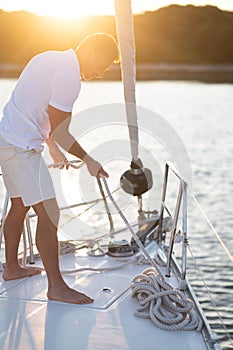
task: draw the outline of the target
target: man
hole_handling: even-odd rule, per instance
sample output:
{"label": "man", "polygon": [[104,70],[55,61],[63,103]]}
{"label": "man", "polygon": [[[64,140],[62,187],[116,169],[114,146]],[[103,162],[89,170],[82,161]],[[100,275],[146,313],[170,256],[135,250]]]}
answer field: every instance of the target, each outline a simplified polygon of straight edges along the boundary
{"label": "man", "polygon": [[49,51],[35,56],[28,64],[22,73],[17,83],[10,99],[3,111],[3,117],[0,123],[0,164],[2,168],[4,182],[11,200],[11,207],[5,219],[3,228],[5,239],[6,262],[4,271],[2,276],[4,280],[11,280],[41,273],[41,269],[20,266],[18,262],[18,248],[23,226],[24,218],[31,206],[37,215],[38,219],[36,234],[36,244],[44,265],[48,280],[48,290],[47,295],[49,299],[77,304],[93,303],[93,299],[86,295],[70,288],[64,281],[59,270],[57,229],[59,218],[59,211],[51,178],[41,154],[45,141],[48,145],[50,152],[55,162],[60,161],[67,161],[59,146],[71,154],[83,160],[92,176],[98,177],[102,175],[108,178],[108,175],[99,163],[89,156],[69,132],[73,104],[78,97],[80,90],[80,77],[86,80],[102,77],[104,73],[114,63],[119,62],[119,55],[118,46],[112,36],[104,33],[96,33],[83,40],[76,50],[69,49],[63,52],[55,51]]}

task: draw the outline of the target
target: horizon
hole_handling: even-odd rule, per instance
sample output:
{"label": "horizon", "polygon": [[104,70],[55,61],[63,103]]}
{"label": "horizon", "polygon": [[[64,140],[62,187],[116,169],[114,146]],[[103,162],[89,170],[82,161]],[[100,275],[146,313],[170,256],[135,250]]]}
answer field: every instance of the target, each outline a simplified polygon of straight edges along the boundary
{"label": "horizon", "polygon": [[[38,4],[38,0],[0,0],[0,9],[7,12],[26,11],[41,16],[64,17],[62,18],[73,19],[81,17],[108,15],[114,15],[114,0],[98,0],[98,4],[95,0],[85,0],[85,4],[82,0],[66,0],[66,2],[58,2],[55,0],[50,0],[49,7],[47,0],[41,0]],[[147,0],[146,4],[139,0],[131,0],[133,14],[139,14],[148,11],[155,11],[159,9],[173,4],[183,6],[189,5],[200,6],[215,6],[222,10],[233,11],[233,0],[213,0],[209,1],[203,0],[194,0],[190,1],[182,0],[175,1],[167,0]],[[79,2],[81,6],[77,6]]]}

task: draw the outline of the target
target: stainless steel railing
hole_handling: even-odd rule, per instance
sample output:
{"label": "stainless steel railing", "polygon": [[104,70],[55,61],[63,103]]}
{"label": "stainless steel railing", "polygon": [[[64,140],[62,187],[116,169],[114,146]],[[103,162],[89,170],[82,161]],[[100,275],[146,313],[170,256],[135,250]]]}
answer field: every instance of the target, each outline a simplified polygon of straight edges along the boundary
{"label": "stainless steel railing", "polygon": [[182,244],[181,271],[180,285],[179,289],[186,289],[186,276],[187,254],[187,248],[189,244],[187,234],[187,187],[188,185],[171,163],[167,162],[165,165],[165,169],[163,185],[160,213],[158,233],[159,239],[160,244],[164,239],[162,226],[163,222],[164,212],[165,210],[171,215],[169,210],[166,204],[166,197],[168,185],[168,179],[169,171],[171,171],[175,174],[179,181],[179,189],[177,197],[176,203],[171,232],[170,241],[168,249],[167,262],[166,272],[166,276],[170,277],[171,266],[172,256],[175,240],[177,232],[177,227],[178,219],[181,212],[182,218],[182,237],[183,235]]}

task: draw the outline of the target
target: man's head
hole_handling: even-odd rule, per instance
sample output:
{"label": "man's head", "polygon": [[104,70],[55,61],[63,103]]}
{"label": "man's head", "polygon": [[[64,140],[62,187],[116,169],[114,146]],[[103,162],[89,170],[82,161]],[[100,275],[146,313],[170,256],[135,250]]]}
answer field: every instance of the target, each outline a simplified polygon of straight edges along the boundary
{"label": "man's head", "polygon": [[84,80],[89,80],[97,78],[101,78],[106,70],[114,63],[118,63],[120,60],[120,56],[118,47],[117,43],[114,38],[110,35],[105,33],[98,33],[91,35],[87,36],[79,45],[75,51],[79,61],[80,67],[80,71],[81,75]]}

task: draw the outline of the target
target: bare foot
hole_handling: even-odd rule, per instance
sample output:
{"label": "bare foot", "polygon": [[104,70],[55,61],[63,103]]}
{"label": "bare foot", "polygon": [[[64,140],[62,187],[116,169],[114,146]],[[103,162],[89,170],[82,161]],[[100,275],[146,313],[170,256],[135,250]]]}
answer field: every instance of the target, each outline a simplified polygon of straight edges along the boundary
{"label": "bare foot", "polygon": [[91,298],[84,294],[80,292],[70,288],[66,285],[65,285],[55,288],[49,288],[49,290],[47,294],[47,296],[49,300],[53,300],[74,304],[86,304],[93,303],[94,299]]}
{"label": "bare foot", "polygon": [[17,269],[11,270],[10,269],[6,267],[3,272],[2,277],[5,281],[8,281],[23,278],[33,276],[39,274],[41,274],[42,271],[43,270],[37,267],[23,267],[19,266]]}

